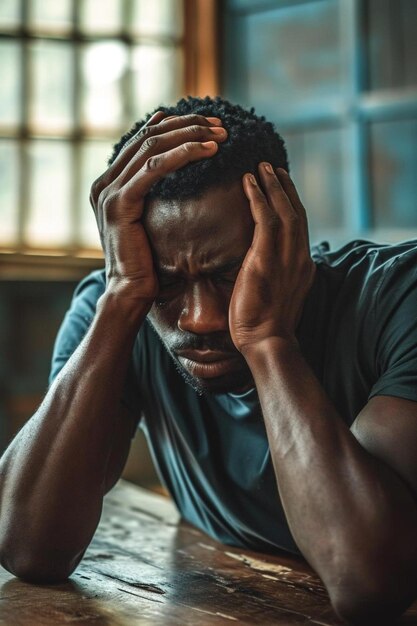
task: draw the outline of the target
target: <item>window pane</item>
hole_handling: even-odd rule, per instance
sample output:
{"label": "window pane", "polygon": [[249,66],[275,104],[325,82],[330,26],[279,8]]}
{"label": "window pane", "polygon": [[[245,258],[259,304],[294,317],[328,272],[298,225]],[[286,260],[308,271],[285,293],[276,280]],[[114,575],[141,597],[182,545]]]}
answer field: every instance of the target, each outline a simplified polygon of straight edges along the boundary
{"label": "window pane", "polygon": [[21,4],[21,0],[0,0],[0,27],[14,27],[19,25],[20,19]]}
{"label": "window pane", "polygon": [[40,0],[32,0],[29,4],[29,23],[30,27],[51,30],[55,29],[62,30],[68,30],[71,25],[71,0]]}
{"label": "window pane", "polygon": [[1,87],[0,108],[0,125],[18,125],[20,114],[20,71],[21,47],[18,43],[10,41],[0,41],[0,48]]}
{"label": "window pane", "polygon": [[304,3],[251,14],[240,18],[242,33],[246,33],[246,37],[236,35],[236,45],[237,83],[242,85],[238,88],[243,91],[243,99],[256,104],[267,116],[277,118],[278,114],[286,118],[295,106],[304,109],[307,105],[321,107],[332,102],[341,102],[345,91],[347,71],[345,61],[341,51],[339,2],[332,0],[324,0],[320,2]]}
{"label": "window pane", "polygon": [[80,20],[80,24],[83,31],[90,33],[113,33],[121,30],[122,26],[122,21],[121,0],[85,0],[81,3]]}
{"label": "window pane", "polygon": [[123,114],[122,83],[128,68],[128,57],[125,45],[114,41],[88,45],[84,48],[82,58],[83,98],[83,122],[91,128],[119,128],[123,123]]}
{"label": "window pane", "polygon": [[183,33],[183,4],[182,0],[134,0],[132,27],[132,33],[140,35],[163,35],[168,36],[181,37]]}
{"label": "window pane", "polygon": [[371,146],[370,157],[371,177],[374,223],[374,227],[391,228],[417,228],[417,222],[416,198],[417,194],[417,144],[415,139],[417,135],[417,119],[379,122],[370,125],[370,142]]}
{"label": "window pane", "polygon": [[61,131],[70,130],[72,125],[72,109],[73,81],[72,77],[73,53],[70,44],[45,41],[40,41],[30,45],[30,57],[32,96],[30,103],[30,124],[51,131]]}
{"label": "window pane", "polygon": [[0,142],[0,241],[0,245],[10,245],[16,242],[18,231],[18,192],[19,170],[18,148],[17,142],[2,140]]}
{"label": "window pane", "polygon": [[168,104],[176,102],[183,92],[183,81],[182,51],[174,47],[164,47],[145,45],[136,47],[133,57],[134,98],[135,116],[139,118],[161,104]]}
{"label": "window pane", "polygon": [[302,133],[285,133],[286,143],[290,161],[291,173],[306,209],[309,221],[311,238],[314,242],[323,237],[322,232],[343,227],[343,198],[342,161],[342,131],[338,129],[321,129]]}
{"label": "window pane", "polygon": [[369,59],[369,89],[374,90],[406,86],[417,85],[417,38],[416,34],[417,18],[417,0],[365,0],[364,6],[365,14],[365,28]]}
{"label": "window pane", "polygon": [[83,145],[81,153],[81,167],[82,177],[80,193],[81,223],[79,238],[80,238],[79,244],[88,248],[101,248],[98,230],[93,210],[89,202],[90,189],[93,181],[107,169],[107,161],[111,152],[111,142],[107,141],[98,141],[94,142],[89,142]]}
{"label": "window pane", "polygon": [[68,143],[54,141],[36,140],[31,142],[28,150],[30,166],[30,201],[28,221],[26,225],[25,239],[27,244],[36,247],[65,245],[71,243],[71,220],[70,216],[71,202],[71,186],[70,182],[71,168],[70,147]]}

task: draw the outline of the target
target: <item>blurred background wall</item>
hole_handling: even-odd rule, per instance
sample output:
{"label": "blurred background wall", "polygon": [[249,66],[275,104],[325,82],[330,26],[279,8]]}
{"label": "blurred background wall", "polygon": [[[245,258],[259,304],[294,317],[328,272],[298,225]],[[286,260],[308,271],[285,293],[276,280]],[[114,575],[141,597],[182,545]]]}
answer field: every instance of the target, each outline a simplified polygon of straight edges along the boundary
{"label": "blurred background wall", "polygon": [[251,105],[274,121],[287,142],[293,175],[309,213],[313,241],[326,238],[336,245],[355,236],[391,241],[416,236],[417,227],[417,2],[413,0],[291,0],[279,1],[229,0],[223,4],[224,14],[223,91],[233,99]]}
{"label": "blurred background wall", "polygon": [[[112,143],[139,118],[159,104],[174,102],[182,95],[221,94],[268,116],[287,141],[292,173],[308,211],[312,242],[327,239],[334,247],[356,237],[388,241],[417,237],[417,0],[58,0],[0,0],[0,65],[2,92],[0,100],[0,450],[37,407],[45,393],[53,341],[78,279],[103,263],[96,228],[88,199],[90,183],[104,170]],[[156,482],[143,440],[136,438],[125,476],[145,484]]]}

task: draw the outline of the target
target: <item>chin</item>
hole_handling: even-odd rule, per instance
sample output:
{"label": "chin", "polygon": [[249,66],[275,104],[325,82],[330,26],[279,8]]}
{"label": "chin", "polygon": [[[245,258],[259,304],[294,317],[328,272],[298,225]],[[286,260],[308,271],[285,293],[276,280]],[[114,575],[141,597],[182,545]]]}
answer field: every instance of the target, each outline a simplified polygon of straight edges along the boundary
{"label": "chin", "polygon": [[193,377],[190,373],[186,372],[186,380],[196,391],[202,395],[208,393],[214,394],[223,393],[242,393],[248,390],[254,386],[254,382],[250,372],[245,372],[241,370],[238,372],[232,373],[226,376],[222,376],[215,378],[205,378],[207,379]]}

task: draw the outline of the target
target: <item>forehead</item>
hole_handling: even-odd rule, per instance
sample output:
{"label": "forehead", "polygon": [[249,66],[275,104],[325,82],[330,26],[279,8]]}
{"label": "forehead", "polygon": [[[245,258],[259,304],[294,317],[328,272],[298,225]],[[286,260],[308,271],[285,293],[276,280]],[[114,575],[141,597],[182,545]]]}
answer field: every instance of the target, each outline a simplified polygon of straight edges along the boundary
{"label": "forehead", "polygon": [[147,207],[144,219],[144,224],[157,260],[162,264],[173,265],[180,258],[194,258],[206,263],[214,262],[217,257],[227,257],[228,253],[233,254],[243,254],[251,243],[254,225],[247,199],[243,191],[242,184],[238,181],[230,186],[210,189],[202,197],[183,200],[166,201],[158,199],[152,200]]}

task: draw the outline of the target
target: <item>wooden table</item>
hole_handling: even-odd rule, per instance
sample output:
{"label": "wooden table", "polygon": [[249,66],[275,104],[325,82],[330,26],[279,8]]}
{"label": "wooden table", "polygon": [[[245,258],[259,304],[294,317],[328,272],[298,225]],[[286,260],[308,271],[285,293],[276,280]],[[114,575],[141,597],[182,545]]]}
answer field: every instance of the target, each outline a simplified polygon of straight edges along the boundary
{"label": "wooden table", "polygon": [[[173,504],[167,499],[121,481],[106,498],[102,519],[96,534],[81,564],[67,583],[53,586],[37,586],[21,582],[0,568],[0,625],[12,626],[137,626],[158,625],[171,626],[230,625],[235,622],[244,625],[282,625],[309,624],[336,625],[341,623],[334,614],[323,586],[319,579],[303,561],[285,555],[277,557],[229,547],[218,543],[188,524],[181,522]],[[417,602],[398,623],[417,626]]]}

